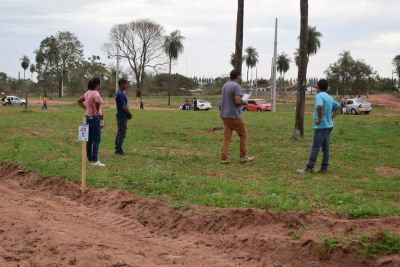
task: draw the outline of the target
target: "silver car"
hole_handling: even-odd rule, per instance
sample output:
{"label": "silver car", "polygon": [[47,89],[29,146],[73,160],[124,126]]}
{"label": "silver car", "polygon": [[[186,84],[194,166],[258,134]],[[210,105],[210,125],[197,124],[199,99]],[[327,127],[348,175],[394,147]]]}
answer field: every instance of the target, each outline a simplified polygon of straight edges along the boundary
{"label": "silver car", "polygon": [[15,96],[4,96],[1,100],[1,104],[6,105],[26,105],[26,101],[25,99],[21,99]]}
{"label": "silver car", "polygon": [[344,112],[344,113],[349,114],[355,115],[360,114],[369,114],[372,110],[372,104],[369,102],[363,99],[359,98],[354,98],[356,99],[347,99],[345,103]]}

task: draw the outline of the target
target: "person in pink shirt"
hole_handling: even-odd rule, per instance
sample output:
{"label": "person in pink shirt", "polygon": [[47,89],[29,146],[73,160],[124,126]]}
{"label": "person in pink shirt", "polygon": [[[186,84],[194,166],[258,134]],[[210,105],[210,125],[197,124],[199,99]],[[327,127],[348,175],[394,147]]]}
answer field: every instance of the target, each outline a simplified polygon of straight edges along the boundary
{"label": "person in pink shirt", "polygon": [[105,167],[105,164],[101,163],[98,159],[98,154],[99,146],[101,139],[101,121],[104,119],[103,114],[103,104],[104,104],[99,92],[100,84],[100,79],[94,78],[88,82],[88,89],[84,95],[77,101],[78,105],[85,110],[86,122],[89,126],[89,139],[87,143],[87,158],[91,165],[98,167]]}

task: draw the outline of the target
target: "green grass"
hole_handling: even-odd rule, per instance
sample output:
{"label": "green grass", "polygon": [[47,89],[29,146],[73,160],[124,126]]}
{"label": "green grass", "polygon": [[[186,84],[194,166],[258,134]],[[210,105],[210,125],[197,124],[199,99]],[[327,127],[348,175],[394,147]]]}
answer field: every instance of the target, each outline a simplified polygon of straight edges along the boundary
{"label": "green grass", "polygon": [[334,237],[320,236],[321,246],[317,247],[319,252],[323,255],[327,255],[333,252],[336,248],[340,247],[344,248],[353,254],[361,255],[368,258],[375,259],[381,256],[386,255],[398,254],[400,251],[400,236],[390,232],[384,231],[386,232],[380,232],[372,235],[370,234],[363,234],[355,236],[346,236]]}
{"label": "green grass", "polygon": [[[231,147],[231,157],[235,163],[223,167],[219,163],[219,152],[222,139],[222,131],[208,132],[208,128],[221,127],[221,122],[217,112],[189,112],[173,110],[149,110],[142,112],[135,110],[133,120],[129,122],[128,134],[124,146],[128,156],[118,157],[113,154],[116,127],[114,117],[115,109],[105,108],[106,127],[103,131],[100,149],[100,160],[107,164],[107,168],[101,169],[88,168],[88,185],[96,187],[120,188],[142,196],[161,200],[175,207],[185,207],[192,204],[220,207],[246,207],[266,209],[276,211],[301,210],[306,211],[321,209],[342,212],[357,217],[400,215],[400,176],[384,177],[375,171],[376,167],[400,168],[400,123],[400,117],[384,117],[374,113],[370,116],[341,116],[337,119],[331,145],[331,171],[325,175],[312,174],[303,176],[296,173],[295,169],[304,166],[308,157],[312,135],[310,105],[307,106],[305,139],[300,142],[292,141],[291,136],[294,123],[294,105],[280,104],[277,113],[244,113],[250,135],[248,152],[258,158],[252,163],[243,165],[238,162],[238,137],[234,137]],[[76,105],[52,106],[48,111],[41,111],[39,107],[31,107],[32,112],[23,113],[21,107],[0,107],[0,162],[11,162],[39,173],[44,177],[56,176],[78,181],[81,173],[80,164],[81,143],[77,142],[77,128],[84,114]],[[152,98],[145,101],[164,108],[165,98]],[[179,103],[181,98],[174,97],[173,105]],[[213,96],[214,103],[219,98]]]}
{"label": "green grass", "polygon": [[381,255],[387,255],[396,254],[400,253],[400,237],[392,233],[388,232],[384,232],[378,235],[374,236],[363,235],[359,237],[357,241],[360,245],[362,249],[362,254],[370,258],[376,258]]}

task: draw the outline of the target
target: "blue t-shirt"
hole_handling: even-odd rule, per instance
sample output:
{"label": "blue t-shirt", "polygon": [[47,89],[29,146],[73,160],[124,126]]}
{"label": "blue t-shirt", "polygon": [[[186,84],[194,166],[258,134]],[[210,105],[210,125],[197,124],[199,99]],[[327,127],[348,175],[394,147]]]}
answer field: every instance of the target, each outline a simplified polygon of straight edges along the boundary
{"label": "blue t-shirt", "polygon": [[[340,104],[331,97],[328,93],[324,92],[320,92],[320,93],[316,95],[315,99],[314,110],[313,120],[314,124],[314,129],[320,129],[333,128],[334,124],[332,118],[332,113],[337,110],[341,108]],[[322,105],[323,109],[323,116],[320,124],[318,125],[317,126],[316,122],[318,119],[318,114],[317,107]]]}
{"label": "blue t-shirt", "polygon": [[117,110],[116,117],[119,118],[127,118],[127,114],[126,113],[123,109],[122,107],[125,105],[127,106],[128,105],[128,101],[126,95],[122,92],[124,91],[118,90],[116,94],[115,99]]}

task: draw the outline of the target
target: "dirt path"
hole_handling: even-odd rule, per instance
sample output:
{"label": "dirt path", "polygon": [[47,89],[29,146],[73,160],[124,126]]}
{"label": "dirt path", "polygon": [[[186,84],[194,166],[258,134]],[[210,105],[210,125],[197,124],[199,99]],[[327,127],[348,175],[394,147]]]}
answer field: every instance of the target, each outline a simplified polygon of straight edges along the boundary
{"label": "dirt path", "polygon": [[[398,255],[384,257],[377,260],[370,260],[351,254],[349,249],[340,248],[330,251],[324,251],[319,239],[321,234],[339,234],[390,230],[398,233],[400,228],[400,219],[396,217],[383,219],[350,220],[341,216],[325,212],[273,214],[265,211],[249,209],[228,209],[218,210],[209,208],[193,207],[186,211],[170,208],[159,202],[141,198],[122,191],[92,190],[81,195],[78,184],[61,179],[47,179],[40,182],[36,174],[22,171],[12,165],[0,167],[0,266],[183,266],[269,266],[278,267],[301,266],[399,266],[400,262]],[[299,235],[295,240],[289,237],[295,233]]]}

